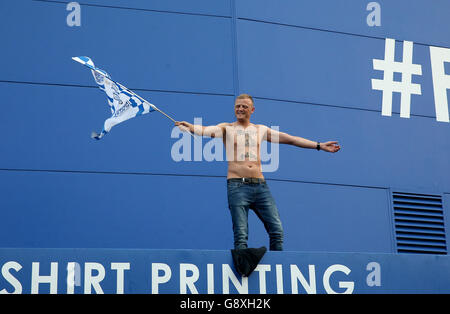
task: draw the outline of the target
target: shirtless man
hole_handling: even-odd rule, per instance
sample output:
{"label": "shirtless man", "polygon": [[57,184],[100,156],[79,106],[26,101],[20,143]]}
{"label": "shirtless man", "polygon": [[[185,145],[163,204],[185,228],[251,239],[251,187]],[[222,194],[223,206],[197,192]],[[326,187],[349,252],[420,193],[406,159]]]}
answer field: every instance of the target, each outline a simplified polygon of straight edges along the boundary
{"label": "shirtless man", "polygon": [[222,138],[225,146],[228,165],[227,183],[228,203],[233,224],[234,244],[235,249],[247,249],[248,233],[248,210],[252,209],[263,223],[270,239],[270,250],[283,251],[283,230],[278,211],[272,196],[262,173],[260,153],[260,145],[263,140],[274,143],[288,144],[299,147],[321,150],[333,153],[339,151],[340,147],[336,141],[321,143],[308,140],[300,137],[277,131],[260,124],[256,125],[250,122],[250,118],[255,109],[252,97],[247,94],[240,94],[235,101],[235,111],[236,121],[232,123],[221,123],[217,125],[209,126],[194,125],[184,121],[174,123],[183,131],[187,131],[202,136]]}

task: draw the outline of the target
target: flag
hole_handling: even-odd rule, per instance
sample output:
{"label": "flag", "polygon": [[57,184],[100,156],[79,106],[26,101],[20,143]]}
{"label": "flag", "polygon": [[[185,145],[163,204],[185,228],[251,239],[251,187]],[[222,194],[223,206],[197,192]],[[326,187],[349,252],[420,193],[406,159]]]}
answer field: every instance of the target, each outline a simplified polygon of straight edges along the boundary
{"label": "flag", "polygon": [[81,56],[79,57],[73,57],[72,59],[90,68],[93,76],[100,89],[106,93],[108,104],[111,110],[112,116],[105,120],[103,128],[100,134],[93,131],[91,137],[100,140],[105,134],[109,132],[113,126],[132,118],[157,110],[160,111],[156,107],[121,84],[113,80],[108,73],[101,69],[97,68],[89,57]]}

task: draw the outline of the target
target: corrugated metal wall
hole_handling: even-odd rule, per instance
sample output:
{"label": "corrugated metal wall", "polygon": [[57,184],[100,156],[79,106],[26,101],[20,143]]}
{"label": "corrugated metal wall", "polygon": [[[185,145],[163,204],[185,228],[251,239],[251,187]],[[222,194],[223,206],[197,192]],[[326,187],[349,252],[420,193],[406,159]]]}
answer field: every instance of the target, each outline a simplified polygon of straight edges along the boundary
{"label": "corrugated metal wall", "polygon": [[[81,26],[67,26],[67,1],[4,0],[0,2],[0,34],[2,41],[0,64],[0,91],[2,95],[0,122],[0,209],[0,247],[97,247],[226,249],[232,247],[232,234],[226,196],[226,161],[174,161],[171,155],[172,146],[180,139],[171,137],[173,124],[159,113],[152,113],[117,126],[101,141],[90,140],[90,131],[99,131],[109,114],[105,96],[96,86],[89,71],[72,61],[70,57],[86,55],[113,77],[177,119],[193,122],[197,116],[205,125],[234,120],[233,108],[234,96],[244,92],[254,96],[256,109],[252,122],[278,127],[282,131],[317,141],[338,140],[343,148],[337,154],[280,146],[278,171],[265,173],[277,203],[284,226],[286,250],[361,252],[396,252],[391,191],[442,195],[447,238],[449,234],[450,156],[449,123],[436,120],[429,46],[450,48],[450,25],[446,19],[450,4],[446,1],[377,1],[381,9],[381,26],[367,26],[368,1],[281,1],[259,0],[81,1]],[[371,79],[383,79],[383,72],[373,69],[373,59],[385,59],[385,38],[396,39],[395,60],[402,61],[403,41],[414,41],[412,62],[421,65],[422,75],[412,75],[412,82],[421,85],[421,95],[411,95],[411,118],[400,117],[400,93],[393,94],[392,116],[382,116],[382,91],[372,90]],[[262,225],[252,213],[250,220],[250,246],[269,245]],[[194,141],[190,139],[194,159]],[[203,139],[202,148],[209,140]]]}

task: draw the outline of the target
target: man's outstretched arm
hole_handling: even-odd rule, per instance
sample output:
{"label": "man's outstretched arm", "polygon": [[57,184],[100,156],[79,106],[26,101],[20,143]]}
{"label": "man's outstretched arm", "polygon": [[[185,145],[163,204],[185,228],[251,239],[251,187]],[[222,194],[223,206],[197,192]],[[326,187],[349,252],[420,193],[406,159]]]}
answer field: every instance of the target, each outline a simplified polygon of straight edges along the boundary
{"label": "man's outstretched arm", "polygon": [[[286,144],[295,146],[303,148],[316,149],[319,142],[312,141],[298,136],[294,136],[286,133],[277,131],[269,128],[267,128],[267,141],[275,143]],[[330,141],[319,144],[320,149],[325,151],[334,153],[340,150],[340,146],[337,141]]]}
{"label": "man's outstretched arm", "polygon": [[198,136],[217,137],[222,138],[224,131],[224,127],[226,123],[223,123],[216,125],[209,126],[195,125],[185,121],[181,121],[181,122],[178,121],[174,123],[177,126],[183,131],[187,131],[193,134],[200,135]]}

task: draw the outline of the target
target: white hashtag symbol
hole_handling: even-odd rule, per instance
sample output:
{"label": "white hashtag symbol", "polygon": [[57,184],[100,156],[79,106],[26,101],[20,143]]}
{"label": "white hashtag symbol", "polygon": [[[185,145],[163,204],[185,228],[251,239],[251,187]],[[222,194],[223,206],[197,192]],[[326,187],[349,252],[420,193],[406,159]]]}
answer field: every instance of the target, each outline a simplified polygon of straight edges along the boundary
{"label": "white hashtag symbol", "polygon": [[[376,79],[371,80],[373,90],[380,90],[383,92],[382,101],[382,115],[387,116],[392,116],[392,102],[393,92],[401,92],[400,117],[405,118],[410,118],[410,106],[411,94],[421,95],[421,88],[420,84],[415,84],[410,81],[413,74],[418,75],[422,75],[422,69],[421,65],[412,63],[413,42],[408,41],[404,41],[403,46],[403,58],[402,62],[398,62],[394,61],[395,49],[395,39],[386,38],[385,47],[385,55],[384,60],[373,59],[373,66],[374,70],[379,70],[384,71],[382,80]],[[394,71],[402,74],[402,82],[394,81]]]}

